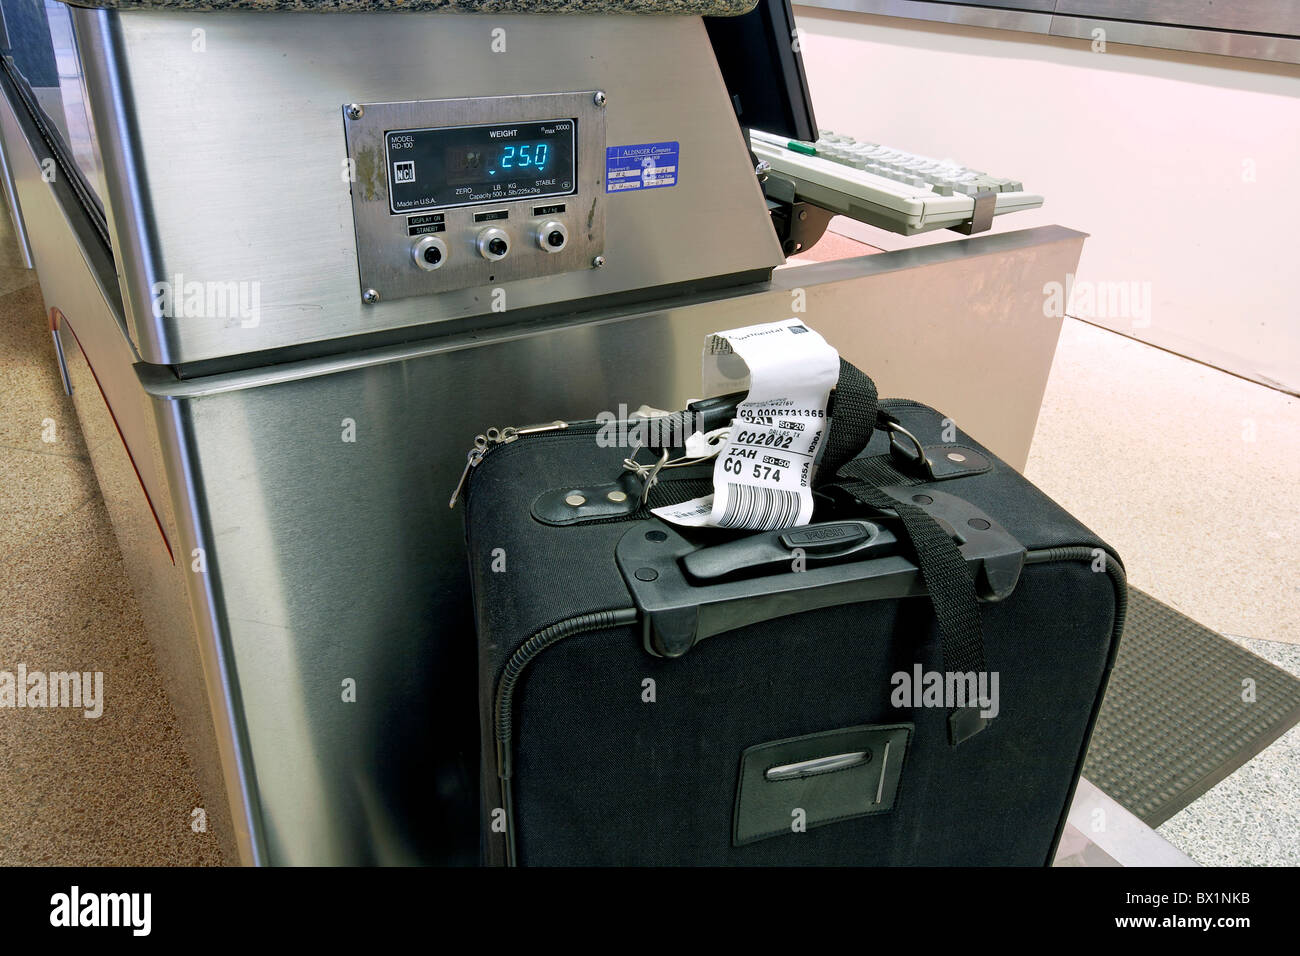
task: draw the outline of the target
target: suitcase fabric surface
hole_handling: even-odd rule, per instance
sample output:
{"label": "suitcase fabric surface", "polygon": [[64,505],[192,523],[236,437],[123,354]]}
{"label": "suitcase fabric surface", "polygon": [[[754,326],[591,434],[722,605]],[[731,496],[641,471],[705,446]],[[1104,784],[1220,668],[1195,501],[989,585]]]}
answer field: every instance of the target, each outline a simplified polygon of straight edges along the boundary
{"label": "suitcase fabric surface", "polygon": [[[465,483],[467,539],[478,626],[483,852],[490,865],[1047,865],[1055,851],[1122,630],[1125,590],[1121,563],[1103,542],[1011,468],[925,405],[876,398],[868,380],[847,364],[836,392],[811,525],[781,533],[679,528],[653,517],[641,499],[643,479],[623,467],[629,447],[605,447],[609,422],[567,423],[486,435]],[[711,491],[712,462],[659,472],[647,506],[683,502]],[[707,427],[730,421],[726,399],[692,406]],[[641,451],[639,461],[658,460],[655,448]]]}

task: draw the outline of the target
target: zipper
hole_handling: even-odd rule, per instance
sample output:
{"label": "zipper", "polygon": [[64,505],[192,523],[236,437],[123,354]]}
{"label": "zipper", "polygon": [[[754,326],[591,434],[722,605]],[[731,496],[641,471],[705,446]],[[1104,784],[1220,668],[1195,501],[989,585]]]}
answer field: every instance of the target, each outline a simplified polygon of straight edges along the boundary
{"label": "zipper", "polygon": [[496,761],[501,797],[507,823],[505,852],[507,866],[517,865],[512,784],[512,752],[513,702],[516,686],[531,661],[549,647],[572,636],[600,629],[634,624],[639,616],[636,607],[593,612],[566,619],[537,632],[517,647],[508,659],[498,680],[493,716],[496,741]]}
{"label": "zipper", "polygon": [[[600,423],[593,421],[568,422],[557,420],[550,422],[522,426],[492,427],[475,437],[473,448],[468,452],[466,465],[449,501],[449,508],[454,509],[467,487],[471,474],[487,454],[502,446],[513,443],[523,436],[567,430],[581,429]],[[921,403],[906,399],[881,399],[879,405],[884,406],[929,408]]]}
{"label": "zipper", "polygon": [[486,455],[497,448],[517,441],[522,436],[569,429],[569,422],[557,420],[552,422],[521,426],[493,427],[475,437],[473,447],[467,455],[467,463],[449,501],[449,507],[454,508],[466,486],[472,470],[478,466]]}

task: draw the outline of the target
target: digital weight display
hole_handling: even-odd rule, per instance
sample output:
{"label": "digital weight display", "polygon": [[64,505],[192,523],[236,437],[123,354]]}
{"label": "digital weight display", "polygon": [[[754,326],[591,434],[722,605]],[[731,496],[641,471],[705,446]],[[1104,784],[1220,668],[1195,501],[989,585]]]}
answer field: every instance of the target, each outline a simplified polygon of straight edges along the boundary
{"label": "digital weight display", "polygon": [[386,131],[385,136],[391,213],[400,214],[430,209],[572,194],[576,189],[576,119],[560,119],[547,121]]}

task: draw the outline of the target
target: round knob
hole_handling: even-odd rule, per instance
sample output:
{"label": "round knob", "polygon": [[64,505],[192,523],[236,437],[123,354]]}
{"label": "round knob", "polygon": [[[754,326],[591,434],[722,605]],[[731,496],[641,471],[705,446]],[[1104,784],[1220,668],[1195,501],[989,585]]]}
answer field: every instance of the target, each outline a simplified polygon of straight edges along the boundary
{"label": "round knob", "polygon": [[432,271],[441,267],[448,257],[448,248],[443,239],[430,235],[421,238],[412,245],[412,258],[417,266],[426,271]]}
{"label": "round knob", "polygon": [[563,223],[556,221],[547,221],[542,223],[537,227],[535,235],[538,246],[544,251],[550,253],[557,253],[561,251],[567,246],[568,236],[567,230]]}
{"label": "round knob", "polygon": [[483,229],[479,234],[476,243],[479,252],[486,260],[500,260],[508,254],[509,248],[509,237],[503,230],[493,227]]}

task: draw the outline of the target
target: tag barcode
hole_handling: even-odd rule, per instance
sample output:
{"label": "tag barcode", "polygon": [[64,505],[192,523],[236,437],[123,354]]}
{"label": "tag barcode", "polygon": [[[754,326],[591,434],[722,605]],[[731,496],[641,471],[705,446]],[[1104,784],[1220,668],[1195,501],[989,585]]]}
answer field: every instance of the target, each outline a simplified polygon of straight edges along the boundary
{"label": "tag barcode", "polygon": [[720,527],[771,530],[792,526],[798,518],[800,505],[798,491],[727,483],[727,504],[723,515],[718,523]]}

